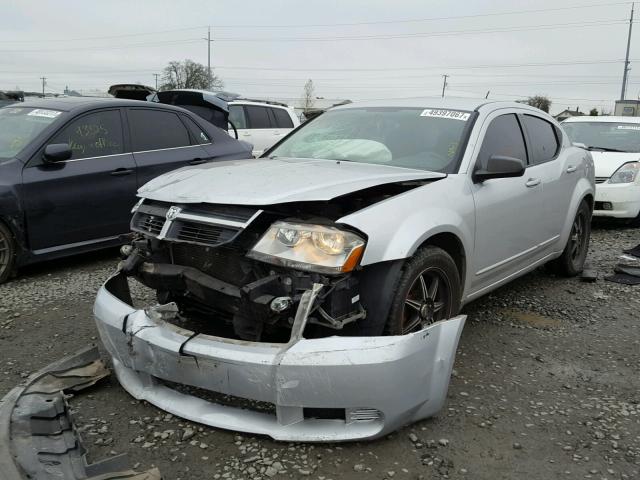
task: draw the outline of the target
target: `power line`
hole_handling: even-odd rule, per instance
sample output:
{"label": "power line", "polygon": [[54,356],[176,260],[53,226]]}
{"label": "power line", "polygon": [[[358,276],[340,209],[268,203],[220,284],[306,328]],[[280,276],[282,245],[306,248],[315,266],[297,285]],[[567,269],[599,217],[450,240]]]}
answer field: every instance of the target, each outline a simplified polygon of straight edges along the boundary
{"label": "power line", "polygon": [[[601,20],[525,26],[527,25],[480,29],[473,29],[437,32],[420,32],[397,34],[360,35],[349,36],[293,37],[252,37],[248,38],[236,37],[222,37],[216,38],[216,42],[320,42],[378,40],[392,40],[410,38],[422,38],[461,35],[467,35],[501,33],[509,33],[555,29],[584,28],[620,25],[628,21],[625,19],[612,19],[608,20]],[[179,40],[170,40],[162,42],[157,41],[123,45],[92,46],[45,49],[6,49],[0,50],[1,53],[31,53],[65,51],[100,50],[109,50],[140,47],[155,47],[165,45],[184,43],[194,43],[201,39],[183,39]]]}
{"label": "power line", "polygon": [[361,35],[347,36],[326,36],[312,37],[308,36],[298,37],[251,37],[247,38],[237,37],[218,37],[215,41],[222,42],[287,42],[291,41],[298,42],[323,42],[346,41],[379,40],[390,40],[410,38],[421,38],[460,35],[466,35],[500,33],[508,33],[529,31],[546,30],[560,28],[583,28],[620,25],[627,22],[623,19],[612,19],[610,20],[595,20],[597,21],[563,23],[539,25],[502,27],[485,29],[473,29],[438,32],[423,32],[396,34]]}
{"label": "power line", "polygon": [[395,70],[401,71],[443,69],[506,68],[535,67],[560,66],[586,65],[611,64],[623,62],[622,58],[617,60],[593,60],[589,61],[585,60],[571,61],[545,62],[518,63],[463,65],[436,65],[427,67],[423,66],[417,67],[401,67],[389,66],[381,68],[330,68],[326,67],[322,68],[283,68],[252,66],[235,66],[217,65],[213,68],[224,70],[250,70],[273,71],[297,71],[301,72],[346,71],[373,72]]}

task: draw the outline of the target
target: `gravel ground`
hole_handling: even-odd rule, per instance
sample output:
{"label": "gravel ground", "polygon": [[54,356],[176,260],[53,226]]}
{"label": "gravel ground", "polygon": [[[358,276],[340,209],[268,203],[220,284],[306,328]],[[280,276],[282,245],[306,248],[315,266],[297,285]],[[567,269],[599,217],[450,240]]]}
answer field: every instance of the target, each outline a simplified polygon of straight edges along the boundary
{"label": "gravel ground", "polygon": [[[600,274],[596,284],[557,278],[538,270],[465,307],[469,319],[462,335],[446,406],[439,416],[411,425],[383,439],[368,443],[310,445],[278,443],[266,438],[218,430],[184,421],[128,396],[113,377],[70,401],[92,461],[127,451],[139,470],[158,465],[167,479],[227,479],[312,478],[320,480],[374,478],[536,479],[575,478],[614,479],[640,478],[640,288],[605,282],[602,277],[610,273],[622,249],[640,244],[640,230],[605,224],[594,227],[589,262]],[[0,397],[33,371],[98,339],[91,315],[94,292],[114,269],[117,254],[113,250],[32,267],[22,272],[20,278],[0,287]],[[148,294],[140,289],[136,296],[143,298]]]}

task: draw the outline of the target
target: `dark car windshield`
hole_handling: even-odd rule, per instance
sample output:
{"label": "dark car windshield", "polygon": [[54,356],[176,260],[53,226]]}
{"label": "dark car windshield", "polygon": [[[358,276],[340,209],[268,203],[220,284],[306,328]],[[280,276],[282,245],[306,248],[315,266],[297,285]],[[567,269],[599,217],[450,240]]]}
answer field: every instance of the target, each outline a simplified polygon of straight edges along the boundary
{"label": "dark car windshield", "polygon": [[0,158],[9,158],[13,157],[17,154],[45,128],[55,120],[62,112],[55,110],[20,107],[10,107],[0,108]]}
{"label": "dark car windshield", "polygon": [[293,133],[280,145],[270,152],[270,156],[297,158],[314,158],[387,165],[448,173],[454,173],[465,127],[471,116],[470,112],[427,108],[384,107],[380,108],[353,108],[328,111]]}
{"label": "dark car windshield", "polygon": [[589,147],[596,149],[630,152],[640,152],[640,123],[608,122],[588,121],[590,122],[568,122],[562,123],[562,126],[571,140],[577,143],[582,143]]}

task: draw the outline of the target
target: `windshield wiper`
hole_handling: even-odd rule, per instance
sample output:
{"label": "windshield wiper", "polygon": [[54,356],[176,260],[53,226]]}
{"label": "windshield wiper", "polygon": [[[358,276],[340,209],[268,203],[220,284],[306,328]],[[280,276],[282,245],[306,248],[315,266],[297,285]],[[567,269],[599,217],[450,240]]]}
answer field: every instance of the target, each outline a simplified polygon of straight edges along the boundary
{"label": "windshield wiper", "polygon": [[616,152],[627,153],[626,151],[612,148],[596,146],[587,146],[587,149],[590,151],[596,150],[610,152]]}

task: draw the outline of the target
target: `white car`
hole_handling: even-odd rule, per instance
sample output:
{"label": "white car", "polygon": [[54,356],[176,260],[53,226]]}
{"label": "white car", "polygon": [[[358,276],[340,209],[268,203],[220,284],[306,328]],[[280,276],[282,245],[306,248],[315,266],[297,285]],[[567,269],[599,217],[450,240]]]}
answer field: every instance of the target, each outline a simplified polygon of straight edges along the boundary
{"label": "white car", "polygon": [[[254,146],[253,155],[259,157],[266,150],[276,143],[292,130],[301,124],[293,109],[282,103],[268,101],[237,99],[229,102],[229,119],[237,129],[239,139],[249,142]],[[230,129],[230,135],[235,133]]]}
{"label": "white car", "polygon": [[586,116],[567,119],[561,125],[574,143],[583,143],[592,153],[595,167],[596,185],[596,194],[594,216],[609,217],[640,220],[640,117],[612,116],[593,117]]}

